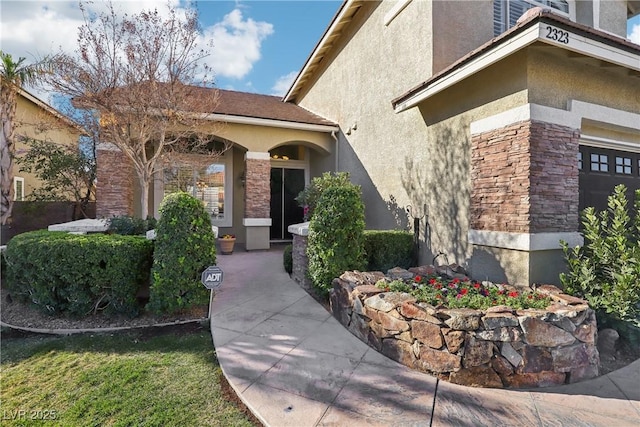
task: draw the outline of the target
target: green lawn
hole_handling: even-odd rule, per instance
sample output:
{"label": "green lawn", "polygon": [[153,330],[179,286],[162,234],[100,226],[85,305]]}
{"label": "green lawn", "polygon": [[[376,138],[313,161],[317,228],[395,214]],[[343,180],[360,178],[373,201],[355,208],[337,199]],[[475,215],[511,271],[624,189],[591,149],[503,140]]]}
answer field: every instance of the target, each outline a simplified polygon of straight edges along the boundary
{"label": "green lawn", "polygon": [[222,374],[217,361],[209,332],[199,327],[191,326],[152,336],[147,333],[96,334],[65,337],[44,337],[40,336],[9,338],[4,334],[1,345],[0,410],[0,425],[5,426],[41,425],[78,426],[250,426],[254,425],[221,387]]}

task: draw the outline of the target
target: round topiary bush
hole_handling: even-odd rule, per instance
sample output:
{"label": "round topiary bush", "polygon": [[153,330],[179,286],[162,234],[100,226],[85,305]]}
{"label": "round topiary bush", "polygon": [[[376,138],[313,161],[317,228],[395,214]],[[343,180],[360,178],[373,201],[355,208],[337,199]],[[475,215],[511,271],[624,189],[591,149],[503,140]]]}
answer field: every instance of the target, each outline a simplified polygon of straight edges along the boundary
{"label": "round topiary bush", "polygon": [[359,187],[349,183],[349,185],[325,188],[318,202],[309,226],[309,231],[307,253],[309,261],[309,276],[314,286],[326,295],[330,289],[334,278],[338,277],[347,270],[363,270],[366,265],[366,258],[364,250],[364,208]]}
{"label": "round topiary bush", "polygon": [[184,192],[167,195],[160,206],[161,219],[157,222],[155,247],[152,272],[152,280],[148,308],[155,313],[171,313],[208,302],[209,292],[200,282],[202,271],[216,262],[215,239],[211,226],[210,218],[201,201]]}

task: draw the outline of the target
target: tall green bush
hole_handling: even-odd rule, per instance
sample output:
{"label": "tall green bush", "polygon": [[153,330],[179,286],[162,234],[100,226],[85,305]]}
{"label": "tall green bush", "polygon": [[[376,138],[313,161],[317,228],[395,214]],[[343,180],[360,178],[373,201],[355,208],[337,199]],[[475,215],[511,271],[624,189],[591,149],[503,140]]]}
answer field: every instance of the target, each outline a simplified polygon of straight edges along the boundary
{"label": "tall green bush", "polygon": [[331,286],[332,280],[348,270],[363,270],[366,265],[366,260],[364,250],[364,208],[359,187],[350,183],[347,185],[331,187],[324,190],[318,201],[315,212],[310,221],[307,251],[309,262],[309,276],[314,286],[323,294],[327,294]]}
{"label": "tall green bush", "polygon": [[364,248],[367,258],[367,265],[366,269],[369,271],[380,271],[385,272],[390,269],[396,267],[408,268],[411,267],[413,252],[413,234],[405,231],[395,230],[365,230],[364,235]]}
{"label": "tall green bush", "polygon": [[339,172],[333,173],[329,172],[325,172],[322,176],[314,178],[296,198],[296,200],[301,207],[305,208],[304,219],[306,220],[310,220],[321,196],[324,191],[330,187],[343,187],[351,185],[349,172]]}
{"label": "tall green bush", "polygon": [[202,271],[216,262],[215,239],[211,226],[210,218],[201,201],[184,192],[178,192],[166,196],[160,207],[161,216],[157,224],[155,248],[153,260],[152,279],[148,308],[155,313],[170,313],[177,312],[195,305],[207,304],[209,293],[200,281]]}
{"label": "tall green bush", "polygon": [[585,209],[582,214],[585,242],[583,247],[570,248],[563,241],[563,248],[568,267],[568,273],[561,274],[561,281],[565,292],[585,298],[593,308],[597,310],[607,318],[633,323],[640,327],[640,189],[635,192],[634,220],[630,219],[625,185],[618,185],[609,197],[607,210],[598,212],[592,207]]}
{"label": "tall green bush", "polygon": [[95,234],[79,235],[41,230],[17,235],[9,242],[6,250],[7,284],[13,298],[31,303],[49,314],[66,313],[76,316],[83,316],[99,311],[114,312],[135,315],[139,309],[136,297],[138,290],[148,284],[154,243],[141,236],[130,236]]}

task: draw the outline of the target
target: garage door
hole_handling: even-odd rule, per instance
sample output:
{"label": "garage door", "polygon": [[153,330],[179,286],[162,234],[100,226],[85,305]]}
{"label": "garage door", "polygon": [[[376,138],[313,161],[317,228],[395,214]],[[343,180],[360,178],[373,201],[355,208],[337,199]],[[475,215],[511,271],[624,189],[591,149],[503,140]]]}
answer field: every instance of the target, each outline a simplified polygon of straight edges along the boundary
{"label": "garage door", "polygon": [[580,211],[589,206],[593,206],[598,210],[607,209],[607,198],[612,192],[616,185],[623,184],[627,187],[627,196],[631,208],[634,198],[634,191],[640,187],[640,154],[616,150],[585,146],[580,146],[579,155],[579,188],[580,196],[579,205]]}

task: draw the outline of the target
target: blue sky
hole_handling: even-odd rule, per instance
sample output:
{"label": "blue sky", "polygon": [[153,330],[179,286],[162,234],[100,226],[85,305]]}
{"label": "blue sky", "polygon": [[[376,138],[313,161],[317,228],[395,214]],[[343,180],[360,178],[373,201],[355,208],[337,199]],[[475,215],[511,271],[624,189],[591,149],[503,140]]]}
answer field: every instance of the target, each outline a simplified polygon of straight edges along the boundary
{"label": "blue sky", "polygon": [[[342,0],[305,0],[277,1],[239,0],[235,1],[199,0],[197,4],[203,29],[203,39],[213,43],[209,63],[214,69],[216,84],[219,88],[276,95],[284,94],[341,5]],[[25,56],[28,60],[54,52],[60,47],[64,50],[71,51],[76,47],[77,27],[83,23],[77,0],[0,0],[0,48],[16,57]],[[115,0],[115,6],[124,12],[133,13],[156,7],[160,10],[166,7],[167,0]],[[640,15],[629,21],[628,36],[640,45]],[[184,0],[168,0],[177,9],[185,5]],[[101,8],[102,0],[95,0],[93,7]],[[46,101],[50,100],[46,93],[36,93]]]}
{"label": "blue sky", "polygon": [[[208,61],[213,68],[216,84],[219,88],[276,95],[284,94],[341,5],[341,0],[253,1],[211,1],[201,0],[196,3],[203,30],[203,40],[214,43]],[[77,0],[0,0],[0,48],[16,57],[24,56],[29,60],[57,51],[59,47],[66,51],[73,51],[76,46],[77,28],[83,23]],[[161,11],[166,9],[167,0],[114,0],[115,9],[131,14],[145,9],[156,8]],[[185,6],[185,0],[169,0],[173,7],[179,8]],[[91,7],[99,9],[103,6],[101,0],[96,0]],[[36,93],[48,102],[49,97],[41,93]]]}

